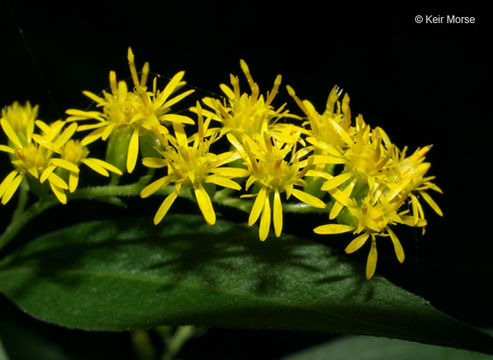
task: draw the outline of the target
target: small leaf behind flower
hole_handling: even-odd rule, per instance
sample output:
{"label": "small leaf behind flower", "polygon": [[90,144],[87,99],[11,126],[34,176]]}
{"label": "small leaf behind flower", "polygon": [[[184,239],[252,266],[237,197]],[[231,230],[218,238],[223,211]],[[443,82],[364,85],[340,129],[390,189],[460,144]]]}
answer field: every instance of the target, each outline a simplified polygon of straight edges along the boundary
{"label": "small leaf behind flower", "polygon": [[303,350],[285,357],[281,360],[319,360],[336,359],[369,360],[396,359],[401,360],[465,360],[487,360],[492,358],[488,355],[464,350],[454,349],[439,346],[415,343],[401,340],[380,338],[365,336],[349,336]]}
{"label": "small leaf behind flower", "polygon": [[288,235],[259,242],[255,229],[219,220],[215,226],[207,226],[201,217],[172,215],[166,218],[162,225],[154,227],[149,219],[132,219],[89,222],[63,229],[40,237],[11,255],[0,263],[0,290],[21,308],[37,318],[71,328],[94,330],[125,330],[149,328],[161,325],[192,325],[248,328],[297,329],[390,337],[440,345],[451,346],[493,354],[493,338],[434,309],[423,299],[403,290],[379,276],[367,282],[360,266],[347,259],[334,254],[330,248]]}

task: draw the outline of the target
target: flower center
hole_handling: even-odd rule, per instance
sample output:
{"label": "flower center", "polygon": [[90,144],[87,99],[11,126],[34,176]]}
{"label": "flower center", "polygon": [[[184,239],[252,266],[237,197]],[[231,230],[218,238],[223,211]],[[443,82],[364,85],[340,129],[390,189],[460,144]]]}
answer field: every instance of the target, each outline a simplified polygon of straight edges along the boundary
{"label": "flower center", "polygon": [[63,159],[75,164],[79,163],[82,160],[87,156],[89,152],[86,148],[81,145],[79,141],[69,140],[65,145],[63,149]]}
{"label": "flower center", "polygon": [[25,146],[21,148],[16,149],[14,156],[15,160],[13,162],[18,168],[23,170],[27,172],[31,169],[35,169],[39,172],[43,170],[46,167],[47,161],[51,156],[45,152],[47,151],[39,147],[32,143],[30,143]]}

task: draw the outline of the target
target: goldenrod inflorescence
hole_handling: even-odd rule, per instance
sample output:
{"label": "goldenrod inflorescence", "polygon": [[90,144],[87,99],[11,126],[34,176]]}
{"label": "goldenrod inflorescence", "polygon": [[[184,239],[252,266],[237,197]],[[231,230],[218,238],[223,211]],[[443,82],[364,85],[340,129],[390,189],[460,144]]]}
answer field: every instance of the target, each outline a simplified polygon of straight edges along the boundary
{"label": "goldenrod inflorescence", "polygon": [[[231,199],[250,203],[248,225],[252,226],[259,220],[259,238],[266,241],[272,227],[276,237],[281,237],[283,226],[283,212],[287,204],[298,201],[308,208],[327,213],[330,222],[313,229],[316,234],[335,234],[351,232],[355,236],[345,249],[351,254],[370,241],[366,272],[368,280],[374,275],[377,261],[377,240],[389,237],[399,263],[405,260],[404,250],[393,228],[399,224],[425,229],[427,224],[421,199],[442,217],[442,211],[430,195],[430,191],[442,192],[427,173],[430,166],[425,157],[431,146],[419,148],[409,155],[407,147],[399,149],[381,127],[373,128],[364,121],[362,115],[352,118],[349,95],[336,86],[329,93],[325,110],[320,114],[310,101],[299,98],[291,86],[287,86],[287,92],[300,109],[301,116],[291,113],[285,103],[278,107],[272,105],[280,89],[282,77],[278,74],[271,89],[264,96],[243,59],[240,64],[249,87],[249,92],[241,92],[239,76],[230,75],[231,86],[220,84],[224,97],[205,97],[189,108],[190,116],[171,112],[172,107],[193,93],[193,89],[179,92],[185,84],[183,71],[178,72],[160,91],[156,76],[148,89],[149,64],[145,63],[139,76],[136,69],[134,55],[130,47],[127,55],[132,83],[131,87],[124,81],[117,81],[114,70],[109,73],[110,91],[102,91],[102,97],[88,91],[82,92],[95,102],[97,110],[85,111],[74,109],[67,110],[68,118],[48,124],[37,119],[38,106],[13,104],[2,111],[1,126],[8,138],[8,145],[0,145],[0,150],[9,153],[13,168],[0,185],[0,197],[2,204],[8,203],[24,179],[30,190],[41,196],[47,196],[45,181],[60,203],[67,203],[67,193],[77,192],[81,163],[104,176],[134,172],[140,152],[143,166],[160,173],[157,179],[139,189],[141,198],[161,194],[165,197],[154,218],[155,225],[161,222],[178,196],[194,198],[207,224],[212,225],[217,221],[213,203],[219,189]],[[89,156],[88,146],[98,140],[109,141],[105,160]],[[90,130],[82,139],[73,139],[76,132]]]}

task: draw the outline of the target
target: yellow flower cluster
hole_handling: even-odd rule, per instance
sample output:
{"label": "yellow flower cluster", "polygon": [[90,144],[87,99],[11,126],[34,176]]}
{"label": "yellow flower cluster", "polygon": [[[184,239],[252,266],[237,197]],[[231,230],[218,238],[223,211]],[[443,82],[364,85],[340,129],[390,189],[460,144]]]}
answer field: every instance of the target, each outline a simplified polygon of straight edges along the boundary
{"label": "yellow flower cluster", "polygon": [[[351,121],[348,95],[344,96],[342,104],[337,100],[341,91],[336,87],[330,92],[324,114],[319,114],[309,101],[299,99],[292,88],[288,87],[289,94],[293,97],[308,119],[309,131],[307,141],[315,147],[313,158],[316,165],[308,174],[325,179],[321,189],[328,192],[335,200],[329,215],[329,219],[336,219],[345,207],[348,212],[345,224],[334,223],[320,226],[314,229],[317,234],[334,234],[352,231],[357,237],[345,248],[348,254],[360,249],[371,237],[371,246],[367,262],[366,275],[370,279],[375,271],[377,259],[376,236],[389,237],[393,244],[398,261],[404,262],[404,253],[400,242],[390,226],[397,224],[402,224],[424,228],[426,224],[423,208],[417,196],[422,197],[438,215],[443,216],[442,211],[426,190],[432,190],[442,193],[441,189],[432,182],[434,178],[425,176],[431,164],[424,161],[430,146],[418,149],[411,155],[406,157],[407,148],[400,150],[389,139],[386,133],[380,128],[371,129],[364,121],[361,115],[357,116],[353,125]],[[410,199],[412,206],[411,215],[409,209],[403,209]],[[336,164],[341,170],[335,174]]]}
{"label": "yellow flower cluster", "polygon": [[[201,101],[213,111],[207,111],[208,117],[221,123],[220,135],[225,134],[230,143],[243,160],[243,166],[250,172],[244,190],[250,189],[254,184],[252,194],[241,195],[255,197],[247,224],[252,225],[260,218],[259,237],[264,241],[268,235],[272,218],[275,235],[280,236],[283,224],[282,193],[288,199],[292,195],[300,201],[317,208],[325,208],[324,197],[331,198],[329,219],[342,222],[319,226],[313,230],[319,234],[330,234],[353,232],[357,237],[345,248],[348,254],[360,249],[371,237],[371,247],[367,262],[366,277],[371,278],[375,271],[377,259],[376,236],[391,238],[398,261],[404,262],[404,253],[401,243],[391,228],[392,225],[399,224],[425,228],[426,220],[419,198],[424,199],[436,213],[442,216],[442,212],[427,190],[442,191],[432,182],[433,177],[425,176],[431,164],[424,161],[430,146],[418,149],[411,156],[406,156],[407,148],[401,150],[389,140],[388,136],[381,127],[373,129],[365,123],[361,115],[352,120],[348,94],[339,100],[342,91],[334,86],[328,97],[325,111],[319,114],[310,101],[299,99],[291,87],[287,86],[288,93],[295,101],[305,116],[305,121],[299,125],[284,121],[288,118],[301,119],[285,110],[285,104],[276,110],[272,104],[281,82],[281,76],[277,76],[272,90],[264,97],[260,94],[258,85],[254,82],[245,61],[239,62],[249,85],[251,93],[241,93],[238,77],[231,75],[231,88],[224,84],[219,85],[225,96],[224,101],[207,97]],[[305,177],[324,179],[322,185],[311,194]],[[410,210],[405,207],[409,199],[412,206]]]}
{"label": "yellow flower cluster", "polygon": [[211,225],[215,224],[216,218],[210,197],[206,189],[207,184],[213,184],[236,190],[241,190],[241,186],[231,179],[238,177],[243,177],[248,174],[246,170],[242,168],[223,166],[239,158],[234,152],[227,152],[216,154],[210,152],[210,147],[217,139],[217,132],[209,128],[210,118],[204,120],[200,106],[197,103],[198,123],[198,132],[190,137],[186,135],[183,125],[177,123],[173,124],[174,134],[161,138],[162,149],[157,148],[162,158],[147,157],[143,159],[143,165],[152,168],[167,167],[167,175],[162,177],[145,187],[141,192],[141,197],[147,197],[159,190],[169,185],[174,186],[174,190],[163,201],[154,218],[155,225],[161,221],[183,188],[192,188],[199,207],[207,223]]}
{"label": "yellow flower cluster", "polygon": [[[241,92],[239,76],[230,75],[230,85],[220,84],[224,97],[218,98],[206,97],[189,109],[197,120],[171,112],[171,107],[190,95],[193,89],[177,93],[185,84],[182,71],[173,76],[162,90],[158,89],[156,76],[148,89],[149,64],[145,63],[139,76],[130,47],[127,55],[133,86],[130,90],[125,81],[117,81],[114,70],[109,73],[110,91],[103,91],[101,96],[88,91],[82,92],[96,103],[97,110],[85,111],[74,109],[67,110],[68,118],[47,124],[37,119],[37,107],[15,103],[2,111],[1,126],[9,141],[7,145],[0,145],[0,151],[9,152],[14,169],[0,184],[0,200],[6,204],[26,177],[31,189],[43,189],[32,184],[47,182],[60,203],[68,201],[65,191],[74,192],[78,184],[81,163],[102,175],[130,173],[134,170],[140,151],[144,167],[165,170],[158,178],[140,190],[140,196],[144,198],[157,193],[165,197],[154,218],[155,225],[161,222],[179,195],[194,198],[206,222],[212,226],[216,221],[213,203],[217,188],[226,188],[228,196],[238,191],[237,201],[250,203],[249,227],[259,221],[259,239],[265,241],[272,227],[276,236],[280,238],[283,227],[283,207],[293,198],[304,204],[305,208],[317,208],[326,213],[332,222],[315,228],[316,234],[334,234],[351,232],[356,236],[345,249],[348,254],[355,251],[371,240],[366,270],[368,280],[374,275],[377,261],[377,237],[390,238],[399,262],[404,262],[404,249],[391,227],[400,224],[423,228],[427,225],[421,198],[441,217],[443,212],[429,194],[430,190],[442,192],[433,182],[434,177],[427,175],[430,165],[424,158],[431,146],[419,148],[409,156],[407,148],[399,149],[381,128],[371,128],[360,115],[352,119],[349,96],[336,86],[329,93],[325,110],[320,114],[310,101],[300,99],[291,87],[287,85],[287,91],[304,116],[291,114],[284,104],[276,108],[273,103],[281,85],[281,75],[275,78],[273,87],[264,96],[255,82],[246,63],[241,59],[240,65],[249,87],[249,92]],[[99,139],[108,142],[106,161],[88,157],[87,145]],[[72,139],[75,132],[90,130],[81,140]],[[186,131],[186,125],[195,125],[195,132]],[[115,158],[116,153],[124,163]]]}
{"label": "yellow flower cluster", "polygon": [[145,62],[139,79],[134,61],[134,55],[130,47],[127,55],[134,88],[130,92],[125,81],[116,82],[116,72],[110,71],[109,78],[111,93],[103,91],[104,98],[86,90],[82,93],[94,101],[103,110],[99,111],[84,111],[76,109],[70,109],[65,112],[69,115],[66,121],[97,120],[96,124],[80,125],[78,131],[93,130],[81,140],[82,145],[86,145],[99,139],[106,141],[112,134],[116,137],[122,136],[117,130],[127,130],[131,132],[126,159],[126,168],[128,173],[132,173],[137,161],[139,150],[139,138],[148,132],[157,136],[167,134],[168,130],[166,126],[172,123],[181,123],[194,124],[189,117],[170,113],[171,107],[195,91],[189,90],[171,97],[175,93],[187,83],[182,80],[184,75],[183,71],[178,72],[162,90],[157,89],[157,76],[153,81],[152,89],[147,89],[147,81],[149,73],[149,64]]}
{"label": "yellow flower cluster", "polygon": [[[66,122],[59,120],[48,125],[37,118],[38,106],[32,107],[28,101],[24,106],[16,102],[3,110],[0,124],[9,141],[7,145],[0,145],[0,151],[6,152],[11,155],[11,162],[14,168],[5,178],[0,185],[0,196],[2,204],[6,204],[14,194],[25,177],[33,189],[38,189],[38,195],[43,195],[46,189],[35,184],[42,184],[47,181],[53,193],[63,205],[67,202],[66,190],[72,193],[77,189],[80,169],[79,165],[84,164],[104,176],[108,176],[108,170],[117,173],[122,173],[112,165],[102,160],[88,157],[89,151],[79,141],[71,139],[77,129],[77,124],[73,123],[67,126]],[[34,133],[35,127],[39,129],[41,133]]]}

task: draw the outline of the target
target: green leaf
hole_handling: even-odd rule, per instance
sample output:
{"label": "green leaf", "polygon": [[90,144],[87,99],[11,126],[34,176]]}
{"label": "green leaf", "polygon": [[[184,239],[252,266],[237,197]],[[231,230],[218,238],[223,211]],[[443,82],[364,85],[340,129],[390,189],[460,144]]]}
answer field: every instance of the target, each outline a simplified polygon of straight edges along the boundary
{"label": "green leaf", "polygon": [[43,320],[72,328],[92,330],[123,330],[149,328],[164,324],[256,328],[297,329],[392,337],[474,350],[493,354],[493,338],[466,325],[436,310],[423,299],[407,292],[380,277],[367,281],[360,266],[340,256],[325,246],[291,236],[259,242],[256,230],[220,220],[214,227],[208,227],[200,216],[167,216],[162,226],[154,227],[149,219],[134,219],[85,223],[42,236],[11,255],[0,263],[0,289],[22,309]]}
{"label": "green leaf", "polygon": [[363,336],[359,337],[352,336],[339,339],[304,350],[290,355],[283,358],[283,360],[315,360],[338,359],[365,360],[400,359],[401,360],[465,360],[486,360],[491,359],[491,356],[480,353],[437,346],[410,342],[401,340],[370,337]]}
{"label": "green leaf", "polygon": [[[2,324],[0,324],[0,333],[4,339],[5,353],[10,354],[12,359],[25,359],[48,360],[76,360],[80,359],[79,357],[75,358],[65,353],[61,347],[54,343],[49,341],[34,333],[28,331],[17,326],[10,324],[8,328]],[[9,357],[2,358],[2,353],[0,348],[0,360],[7,359]]]}
{"label": "green leaf", "polygon": [[8,358],[7,354],[6,354],[3,346],[1,340],[0,341],[0,360],[8,360]]}

